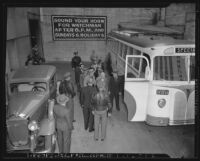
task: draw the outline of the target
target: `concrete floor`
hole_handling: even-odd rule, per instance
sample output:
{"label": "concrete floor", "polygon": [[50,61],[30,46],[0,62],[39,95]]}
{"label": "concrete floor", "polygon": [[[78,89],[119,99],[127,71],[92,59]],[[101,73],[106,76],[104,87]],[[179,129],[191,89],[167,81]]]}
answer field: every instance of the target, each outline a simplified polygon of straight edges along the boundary
{"label": "concrete floor", "polygon": [[[84,129],[83,116],[82,110],[79,103],[78,97],[76,95],[75,100],[75,118],[74,129],[72,133],[71,153],[137,153],[156,154],[154,153],[162,154],[160,153],[166,154],[173,158],[178,158],[183,157],[190,158],[194,157],[194,125],[180,126],[157,127],[148,125],[143,122],[127,122],[127,111],[125,107],[120,98],[120,106],[121,110],[117,111],[114,104],[112,117],[108,118],[106,138],[103,142],[101,141],[94,141],[94,132],[90,133]],[[62,75],[67,71],[72,72],[71,67],[69,63],[59,62],[51,62],[50,64],[57,66],[57,76],[58,80],[62,79]]]}

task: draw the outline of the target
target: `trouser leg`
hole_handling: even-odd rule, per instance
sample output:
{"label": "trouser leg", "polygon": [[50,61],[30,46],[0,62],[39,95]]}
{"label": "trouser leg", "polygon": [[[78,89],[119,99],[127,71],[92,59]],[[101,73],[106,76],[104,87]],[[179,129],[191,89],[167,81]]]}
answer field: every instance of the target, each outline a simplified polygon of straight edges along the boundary
{"label": "trouser leg", "polygon": [[88,128],[89,116],[89,108],[84,107],[83,110],[84,124],[85,130],[89,129]]}
{"label": "trouser leg", "polygon": [[99,135],[99,120],[100,118],[98,114],[95,114],[94,119],[95,129],[94,136],[95,140],[98,139]]}
{"label": "trouser leg", "polygon": [[106,133],[107,119],[106,111],[105,113],[101,115],[101,139],[105,139]]}
{"label": "trouser leg", "polygon": [[74,98],[72,98],[72,121],[74,121]]}
{"label": "trouser leg", "polygon": [[119,110],[120,110],[119,105],[119,93],[117,91],[115,94],[116,109]]}
{"label": "trouser leg", "polygon": [[124,75],[120,76],[118,76],[119,80],[119,86],[120,92],[122,93],[122,97],[124,100],[124,83],[125,79],[124,81]]}
{"label": "trouser leg", "polygon": [[113,105],[114,94],[113,96],[112,92],[110,95],[111,107],[109,111],[107,112],[112,113]]}
{"label": "trouser leg", "polygon": [[57,130],[57,137],[59,150],[59,153],[62,153],[63,151],[63,134],[61,130]]}
{"label": "trouser leg", "polygon": [[63,153],[70,153],[71,139],[71,130],[67,130],[63,132],[64,137],[63,144]]}
{"label": "trouser leg", "polygon": [[89,131],[92,131],[94,128],[94,115],[92,114],[92,110],[90,108],[89,113]]}

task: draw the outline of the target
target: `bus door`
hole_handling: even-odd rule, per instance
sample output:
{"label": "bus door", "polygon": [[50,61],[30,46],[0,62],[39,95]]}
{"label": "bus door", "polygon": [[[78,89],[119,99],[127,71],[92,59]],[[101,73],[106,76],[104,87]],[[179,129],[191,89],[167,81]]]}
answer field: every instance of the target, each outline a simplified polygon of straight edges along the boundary
{"label": "bus door", "polygon": [[125,76],[124,96],[124,101],[127,107],[128,113],[128,121],[145,121],[146,117],[146,110],[148,98],[149,78],[150,74],[150,70],[149,63],[148,59],[144,56],[138,55],[127,55],[126,57]]}

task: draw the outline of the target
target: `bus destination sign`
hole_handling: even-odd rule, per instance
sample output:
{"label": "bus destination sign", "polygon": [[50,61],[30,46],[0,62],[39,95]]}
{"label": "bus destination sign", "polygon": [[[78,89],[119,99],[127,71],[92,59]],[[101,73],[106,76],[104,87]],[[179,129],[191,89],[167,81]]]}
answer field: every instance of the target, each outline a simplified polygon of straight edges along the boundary
{"label": "bus destination sign", "polygon": [[195,53],[195,48],[190,48],[192,47],[188,48],[190,47],[186,48],[185,47],[183,48],[176,48],[175,51],[177,53]]}

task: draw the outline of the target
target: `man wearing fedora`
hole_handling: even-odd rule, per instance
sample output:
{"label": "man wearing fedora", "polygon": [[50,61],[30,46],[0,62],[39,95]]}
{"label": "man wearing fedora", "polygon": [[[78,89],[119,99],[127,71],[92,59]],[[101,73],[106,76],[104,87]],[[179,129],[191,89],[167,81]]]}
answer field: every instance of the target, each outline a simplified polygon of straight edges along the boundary
{"label": "man wearing fedora", "polygon": [[94,74],[95,70],[94,68],[89,68],[88,73],[85,77],[83,82],[83,86],[87,86],[88,81],[91,77],[93,80],[93,85],[96,85],[96,82]]}
{"label": "man wearing fedora", "polygon": [[74,52],[74,56],[71,61],[71,65],[73,70],[74,70],[75,77],[75,81],[78,89],[79,91],[80,82],[79,84],[80,74],[80,69],[81,61],[82,61],[80,56],[78,56],[78,51],[76,52]]}
{"label": "man wearing fedora", "polygon": [[89,132],[95,131],[94,130],[94,117],[92,113],[91,98],[93,94],[94,93],[96,92],[96,88],[97,87],[93,86],[93,78],[89,78],[87,82],[87,86],[83,87],[81,91],[81,95],[80,100],[81,106],[83,109],[84,124],[85,130],[87,130],[89,126]]}
{"label": "man wearing fedora", "polygon": [[64,94],[68,97],[69,97],[68,105],[69,105],[72,110],[71,111],[71,119],[74,123],[75,119],[74,121],[74,97],[76,94],[73,83],[71,81],[71,76],[70,72],[68,72],[64,74],[64,80],[61,81],[59,88],[59,92],[60,94]]}
{"label": "man wearing fedora", "polygon": [[71,61],[71,65],[73,69],[74,69],[80,65],[81,61],[81,57],[78,55],[78,51],[74,52],[74,55]]}
{"label": "man wearing fedora", "polygon": [[120,111],[119,102],[119,82],[117,72],[117,70],[113,70],[112,75],[109,80],[108,90],[110,95],[110,99],[112,106],[112,107],[108,112],[108,116],[111,116],[113,107],[113,101],[115,97],[116,108],[119,112]]}
{"label": "man wearing fedora", "polygon": [[62,94],[60,95],[58,95],[56,99],[57,100],[57,104],[54,105],[54,114],[56,122],[56,127],[58,140],[59,152],[62,153],[69,153],[70,151],[71,139],[72,123],[70,119],[70,110],[71,110],[66,104],[69,100],[69,99],[66,95]]}

